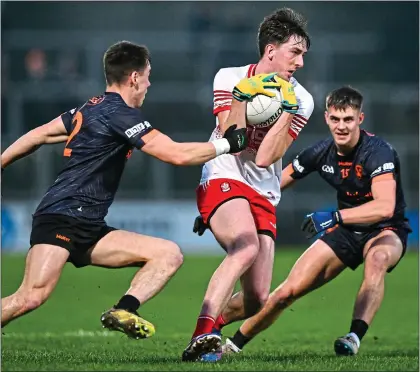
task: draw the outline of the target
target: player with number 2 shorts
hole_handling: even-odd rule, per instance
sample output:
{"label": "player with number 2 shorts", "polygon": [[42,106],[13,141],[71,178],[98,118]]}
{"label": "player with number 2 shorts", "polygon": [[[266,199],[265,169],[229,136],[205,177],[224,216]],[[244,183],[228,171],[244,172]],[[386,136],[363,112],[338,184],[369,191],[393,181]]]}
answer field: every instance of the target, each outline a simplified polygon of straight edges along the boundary
{"label": "player with number 2 shorts", "polygon": [[[102,327],[122,332],[135,339],[150,337],[156,332],[153,324],[141,318],[137,312],[141,304],[146,302],[161,290],[182,264],[183,258],[180,249],[174,242],[109,227],[104,220],[116,194],[124,168],[134,149],[138,149],[160,160],[177,165],[192,165],[201,164],[221,154],[239,152],[246,147],[245,129],[235,129],[235,124],[225,132],[224,138],[204,143],[177,143],[153,127],[140,110],[150,84],[149,77],[151,68],[149,51],[146,47],[123,41],[111,46],[104,55],[104,70],[107,86],[104,93],[61,115],[44,125],[36,128],[20,138],[3,152],[1,158],[2,170],[17,160],[31,153],[44,144],[66,143],[63,154],[65,160],[63,169],[42,199],[34,214],[30,242],[31,248],[27,256],[25,275],[21,286],[14,294],[2,299],[1,326],[35,309],[47,300],[57,283],[66,262],[71,262],[77,267],[89,265],[111,268],[137,266],[141,268],[134,277],[126,294],[109,310],[101,315]],[[138,169],[138,177],[145,177],[144,170]]]}

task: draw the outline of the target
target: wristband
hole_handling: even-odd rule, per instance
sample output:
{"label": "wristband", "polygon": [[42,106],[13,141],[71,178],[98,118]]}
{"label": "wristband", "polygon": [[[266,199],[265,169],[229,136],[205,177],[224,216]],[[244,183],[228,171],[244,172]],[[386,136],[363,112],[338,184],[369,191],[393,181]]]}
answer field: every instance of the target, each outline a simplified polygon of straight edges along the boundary
{"label": "wristband", "polygon": [[230,145],[227,139],[225,138],[221,138],[223,139],[217,139],[210,142],[214,145],[216,151],[216,155],[218,156],[223,154],[227,154],[230,150]]}
{"label": "wristband", "polygon": [[334,212],[338,224],[341,225],[343,224],[343,220],[341,214],[339,210],[338,210]]}

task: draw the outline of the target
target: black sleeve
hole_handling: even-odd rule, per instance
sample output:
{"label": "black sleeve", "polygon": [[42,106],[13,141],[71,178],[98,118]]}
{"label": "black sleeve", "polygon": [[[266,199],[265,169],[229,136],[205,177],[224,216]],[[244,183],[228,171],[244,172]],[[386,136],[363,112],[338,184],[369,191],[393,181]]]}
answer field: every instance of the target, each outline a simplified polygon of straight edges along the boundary
{"label": "black sleeve", "polygon": [[292,162],[293,172],[290,176],[294,179],[299,179],[303,178],[313,171],[316,171],[316,166],[317,152],[315,147],[311,146],[301,151],[295,158]]}
{"label": "black sleeve", "polygon": [[393,148],[388,145],[382,145],[381,147],[375,148],[371,155],[367,159],[365,164],[365,168],[366,172],[370,177],[371,179],[382,174],[391,173],[395,175],[395,168],[397,160],[395,152]]}
{"label": "black sleeve", "polygon": [[111,119],[111,127],[118,135],[122,137],[131,145],[139,149],[143,147],[145,143],[142,138],[148,133],[153,130],[152,126],[149,122],[145,120],[144,116],[139,109],[127,107],[128,108],[121,108],[115,112]]}
{"label": "black sleeve", "polygon": [[67,132],[69,135],[72,131],[72,123],[75,112],[76,114],[77,108],[75,108],[61,114],[61,118],[63,122]]}

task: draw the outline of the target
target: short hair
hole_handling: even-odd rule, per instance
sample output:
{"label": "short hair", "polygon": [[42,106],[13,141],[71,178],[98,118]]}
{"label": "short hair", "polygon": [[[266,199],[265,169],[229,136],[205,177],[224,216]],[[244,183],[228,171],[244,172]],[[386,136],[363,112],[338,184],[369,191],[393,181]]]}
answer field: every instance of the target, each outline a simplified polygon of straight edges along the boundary
{"label": "short hair", "polygon": [[285,43],[294,35],[300,36],[305,41],[308,51],[310,47],[310,37],[306,30],[307,21],[303,15],[289,8],[279,8],[271,14],[265,17],[259,27],[258,34],[258,46],[260,57],[264,56],[264,51],[266,46],[271,43],[279,45]]}
{"label": "short hair", "polygon": [[150,52],[146,46],[132,43],[128,41],[120,41],[110,46],[105,53],[103,59],[104,72],[106,81],[108,85],[115,84],[113,83],[120,84],[134,71],[143,71],[151,60]]}
{"label": "short hair", "polygon": [[349,86],[344,86],[335,90],[334,90],[327,95],[326,102],[326,107],[327,111],[331,106],[339,110],[344,110],[349,107],[358,110],[362,110],[363,101],[363,97],[361,93],[357,90]]}

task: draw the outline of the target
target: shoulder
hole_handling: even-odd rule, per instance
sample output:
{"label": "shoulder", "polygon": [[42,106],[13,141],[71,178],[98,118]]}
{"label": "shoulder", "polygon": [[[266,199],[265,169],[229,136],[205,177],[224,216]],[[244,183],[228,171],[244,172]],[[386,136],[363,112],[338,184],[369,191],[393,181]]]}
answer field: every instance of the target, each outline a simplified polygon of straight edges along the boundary
{"label": "shoulder", "polygon": [[308,118],[310,117],[314,109],[314,102],[312,94],[305,88],[294,78],[292,77],[290,81],[294,88],[297,99],[299,105],[299,109],[298,114],[302,115]]}
{"label": "shoulder", "polygon": [[323,161],[327,157],[334,148],[333,144],[333,140],[330,138],[326,138],[315,143],[303,149],[297,156],[297,158],[303,158],[307,161],[309,161],[314,164]]}
{"label": "shoulder", "polygon": [[376,135],[368,132],[364,130],[362,130],[363,136],[364,134],[363,146],[364,152],[368,155],[375,155],[379,152],[391,152],[396,153],[396,150],[394,148],[390,143],[379,136]]}
{"label": "shoulder", "polygon": [[219,69],[215,75],[214,81],[215,83],[232,85],[232,88],[238,81],[247,76],[250,71],[254,65],[245,65],[247,66],[232,67],[228,67]]}
{"label": "shoulder", "polygon": [[330,152],[335,150],[334,147],[333,139],[329,137],[319,141],[308,147],[308,149],[312,155],[318,158],[325,156],[323,155],[328,155]]}
{"label": "shoulder", "polygon": [[130,107],[125,104],[121,104],[117,102],[102,110],[102,116],[106,125],[112,128],[120,127],[123,128],[130,128],[134,130],[138,129],[140,130],[150,126],[150,123],[146,119],[142,112],[139,108],[134,108]]}

